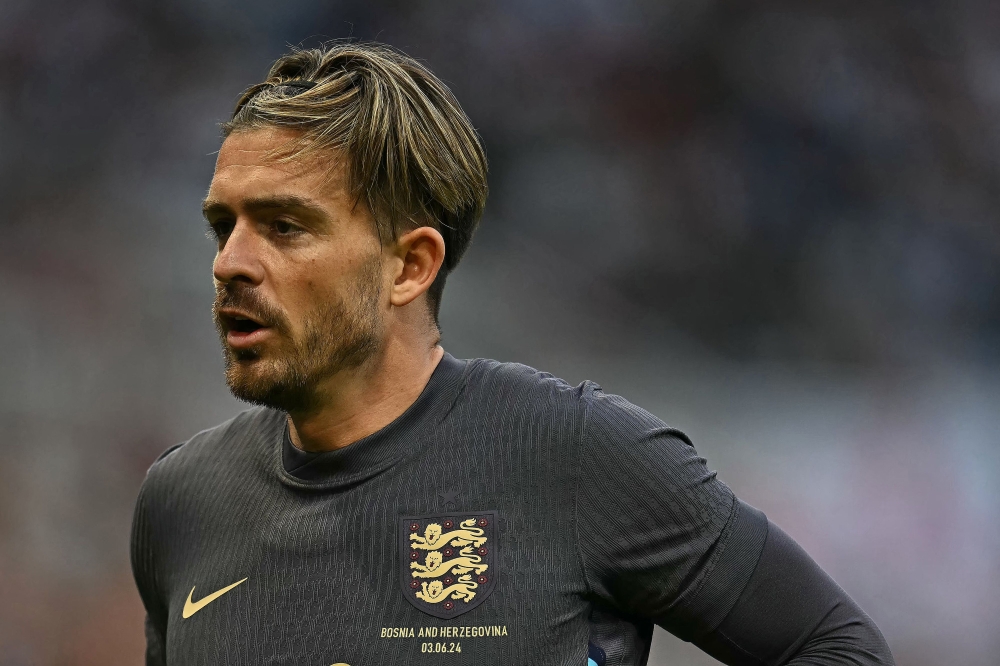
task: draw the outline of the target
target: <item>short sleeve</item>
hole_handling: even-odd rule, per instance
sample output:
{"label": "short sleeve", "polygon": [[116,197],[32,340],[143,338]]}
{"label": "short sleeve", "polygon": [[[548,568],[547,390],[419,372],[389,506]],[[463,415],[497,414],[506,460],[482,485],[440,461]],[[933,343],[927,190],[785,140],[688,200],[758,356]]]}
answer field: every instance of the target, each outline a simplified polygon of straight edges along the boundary
{"label": "short sleeve", "polygon": [[687,437],[648,412],[617,396],[596,389],[584,395],[586,414],[577,491],[577,537],[588,587],[594,598],[626,615],[651,620],[684,640],[694,640],[718,627],[736,602],[756,567],[767,533],[767,519],[762,513],[739,501],[699,455]]}
{"label": "short sleeve", "polygon": [[147,644],[146,659],[146,666],[164,666],[166,662],[165,653],[166,625],[166,610],[159,591],[152,539],[152,521],[149,503],[149,477],[147,477],[136,503],[133,519],[130,546],[131,563],[134,577],[139,593],[146,611],[145,632]]}

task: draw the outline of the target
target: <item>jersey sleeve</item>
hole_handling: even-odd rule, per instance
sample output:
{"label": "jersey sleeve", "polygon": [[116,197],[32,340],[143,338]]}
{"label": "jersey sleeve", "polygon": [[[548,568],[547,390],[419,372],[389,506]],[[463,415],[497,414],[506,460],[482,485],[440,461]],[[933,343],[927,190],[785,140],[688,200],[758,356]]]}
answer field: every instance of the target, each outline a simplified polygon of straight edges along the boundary
{"label": "jersey sleeve", "polygon": [[146,612],[145,631],[147,645],[145,662],[147,666],[165,666],[166,612],[159,589],[153,543],[153,523],[149,498],[149,477],[138,496],[134,512],[130,543],[131,564],[135,581]]}
{"label": "jersey sleeve", "polygon": [[767,522],[762,513],[737,500],[732,491],[711,472],[685,435],[620,397],[595,389],[588,400],[581,454],[577,502],[577,536],[588,586],[597,599],[626,615],[651,620],[687,641],[713,630],[730,611],[751,576],[764,545]]}
{"label": "jersey sleeve", "polygon": [[787,664],[791,666],[819,664],[892,665],[894,661],[885,639],[873,621],[817,564],[798,544],[773,523],[769,523],[765,546],[754,572],[736,604],[719,627],[694,642],[697,646],[723,663],[733,666],[751,666]]}
{"label": "jersey sleeve", "polygon": [[653,621],[677,636],[695,644],[724,663],[737,666],[792,664],[892,664],[892,657],[873,622],[800,547],[757,510],[737,499],[707,466],[685,435],[620,397],[595,389],[587,405],[577,493],[577,536],[586,582],[594,601],[627,616]]}

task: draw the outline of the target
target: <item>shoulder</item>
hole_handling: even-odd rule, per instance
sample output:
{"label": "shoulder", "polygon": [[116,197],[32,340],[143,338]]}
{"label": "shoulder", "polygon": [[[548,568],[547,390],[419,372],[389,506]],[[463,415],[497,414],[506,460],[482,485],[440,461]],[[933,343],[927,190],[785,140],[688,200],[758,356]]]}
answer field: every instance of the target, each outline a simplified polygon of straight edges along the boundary
{"label": "shoulder", "polygon": [[466,380],[466,393],[509,407],[523,406],[544,409],[565,409],[578,412],[584,405],[585,397],[598,386],[592,382],[586,381],[574,386],[551,374],[520,363],[501,362],[488,359],[474,359],[469,361]]}
{"label": "shoulder", "polygon": [[469,360],[466,382],[466,392],[508,406],[521,404],[547,410],[568,410],[579,413],[585,420],[588,429],[597,432],[609,430],[643,432],[667,430],[671,434],[687,442],[685,434],[667,425],[663,420],[619,395],[606,393],[600,384],[589,380],[573,385],[551,374],[520,363],[501,362],[488,359]]}
{"label": "shoulder", "polygon": [[599,385],[593,384],[591,389],[582,396],[586,406],[586,426],[589,441],[598,443],[608,439],[620,442],[637,439],[644,440],[652,438],[667,438],[679,440],[682,444],[690,446],[691,442],[683,432],[667,424],[663,419],[636,405],[619,395],[606,393]]}
{"label": "shoulder", "polygon": [[189,478],[202,472],[210,472],[219,462],[231,466],[248,457],[258,448],[255,444],[278,433],[284,424],[284,415],[276,410],[260,407],[256,407],[244,411],[223,423],[197,433],[189,439],[165,450],[153,463],[147,472],[143,487],[168,484],[181,478]]}
{"label": "shoulder", "polygon": [[621,446],[631,442],[655,439],[670,439],[682,446],[690,446],[690,442],[684,433],[668,425],[662,419],[618,395],[607,393],[599,384],[589,380],[573,385],[553,375],[519,363],[507,363],[486,359],[469,360],[466,382],[467,399],[477,407],[480,414],[532,413],[543,419],[560,421],[566,425],[576,423],[590,444],[600,447],[604,445]]}

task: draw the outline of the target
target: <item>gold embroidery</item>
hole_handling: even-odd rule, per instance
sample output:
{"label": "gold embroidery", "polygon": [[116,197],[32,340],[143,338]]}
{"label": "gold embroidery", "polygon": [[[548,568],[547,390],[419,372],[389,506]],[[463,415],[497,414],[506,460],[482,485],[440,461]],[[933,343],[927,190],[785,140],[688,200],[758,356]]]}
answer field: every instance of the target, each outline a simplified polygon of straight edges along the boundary
{"label": "gold embroidery", "polygon": [[484,530],[475,526],[476,518],[471,518],[460,523],[462,528],[443,533],[441,525],[432,522],[426,526],[424,536],[410,533],[411,547],[415,549],[426,550],[439,550],[449,543],[456,548],[471,545],[478,547],[487,541]]}
{"label": "gold embroidery", "polygon": [[464,574],[474,570],[476,574],[481,574],[488,569],[488,565],[482,563],[482,558],[474,553],[471,547],[462,548],[459,556],[444,562],[442,553],[438,551],[428,552],[423,565],[417,562],[412,562],[409,567],[416,570],[410,574],[416,578],[435,578],[445,575],[449,570],[453,574]]}
{"label": "gold embroidery", "polygon": [[193,593],[196,586],[193,586],[184,605],[182,612],[182,618],[187,619],[206,606],[247,580],[249,578],[245,578],[239,581],[210,594],[206,596],[197,602],[192,602]]}
{"label": "gold embroidery", "polygon": [[478,584],[472,580],[471,576],[467,574],[459,577],[457,582],[445,588],[441,581],[437,580],[430,583],[425,582],[421,583],[421,591],[416,592],[416,597],[426,602],[435,604],[445,600],[450,595],[451,599],[470,601],[474,598]]}

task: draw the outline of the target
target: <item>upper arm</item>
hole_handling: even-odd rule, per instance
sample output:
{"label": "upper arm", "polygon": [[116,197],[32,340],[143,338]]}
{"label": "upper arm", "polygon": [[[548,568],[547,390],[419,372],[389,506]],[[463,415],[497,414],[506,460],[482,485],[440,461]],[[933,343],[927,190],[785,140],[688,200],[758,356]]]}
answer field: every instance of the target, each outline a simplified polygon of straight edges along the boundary
{"label": "upper arm", "polygon": [[156,560],[156,554],[154,544],[155,518],[150,479],[147,475],[136,502],[133,518],[130,542],[130,559],[135,582],[146,612],[145,630],[147,642],[146,666],[162,666],[165,662],[165,647],[167,611],[162,595]]}
{"label": "upper arm", "polygon": [[876,626],[837,584],[791,539],[759,511],[741,501],[717,478],[684,435],[619,397],[597,392],[589,405],[581,453],[578,493],[578,540],[588,585],[594,596],[625,614],[651,620],[683,639],[691,641],[726,664],[745,666],[808,663],[892,664],[892,657]]}
{"label": "upper arm", "polygon": [[872,620],[795,541],[774,524],[770,522],[764,548],[753,575],[732,610],[716,629],[695,641],[696,645],[724,663],[735,666],[751,666],[807,663],[872,665],[893,664],[893,659],[884,638]]}
{"label": "upper arm", "polygon": [[650,619],[687,641],[713,628],[726,616],[754,570],[766,533],[766,517],[738,500],[707,466],[686,437],[657,418],[621,398],[596,391],[589,404],[581,453],[578,498],[578,538],[588,584],[595,596],[626,614]]}

